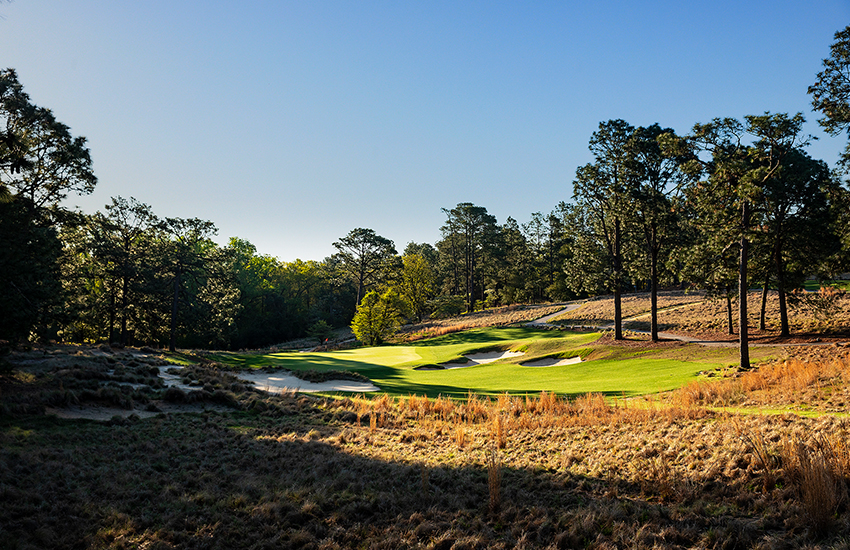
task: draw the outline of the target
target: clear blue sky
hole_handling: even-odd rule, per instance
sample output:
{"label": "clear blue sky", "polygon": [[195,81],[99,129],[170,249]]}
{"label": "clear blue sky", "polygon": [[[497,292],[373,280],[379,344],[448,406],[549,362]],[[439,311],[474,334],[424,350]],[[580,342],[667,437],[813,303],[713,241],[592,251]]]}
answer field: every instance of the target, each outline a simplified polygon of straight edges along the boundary
{"label": "clear blue sky", "polygon": [[440,209],[468,201],[485,207],[502,223],[510,215],[523,224],[533,212],[549,213],[560,200],[570,200],[575,169],[591,159],[586,144],[600,121],[621,118],[636,126],[657,123],[685,133],[697,122],[769,112],[805,113],[808,133],[823,136],[808,151],[832,164],[845,143],[820,132],[807,93],[836,33],[850,23],[850,1],[610,1],[582,2],[351,1],[149,2],[18,0],[0,4],[0,67],[14,67],[35,104],[48,107],[77,135],[87,136],[99,182],[92,196],[69,198],[68,204],[92,213],[118,195],[149,203],[160,216],[200,217],[217,223],[220,243],[235,235],[253,242],[260,252],[286,259],[320,259],[334,252],[332,242],[356,227],[367,227],[394,241],[400,252],[409,241],[435,243],[444,217]]}

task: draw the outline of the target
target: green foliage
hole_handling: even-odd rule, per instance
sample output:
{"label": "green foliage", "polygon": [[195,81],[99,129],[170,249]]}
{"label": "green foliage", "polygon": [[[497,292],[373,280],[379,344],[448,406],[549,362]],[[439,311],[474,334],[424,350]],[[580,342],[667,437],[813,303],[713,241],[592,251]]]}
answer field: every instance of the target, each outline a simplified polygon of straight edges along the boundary
{"label": "green foliage", "polygon": [[376,291],[371,291],[366,294],[358,307],[351,325],[352,330],[359,341],[370,346],[380,345],[400,328],[404,307],[403,302],[394,289],[390,289],[379,295]]}
{"label": "green foliage", "polygon": [[157,250],[160,269],[158,277],[170,294],[170,303],[168,339],[170,351],[175,351],[179,334],[187,335],[186,344],[202,347],[226,347],[233,328],[238,307],[239,292],[234,283],[229,268],[233,259],[229,250],[219,248],[210,239],[218,231],[212,222],[198,219],[166,218],[163,226],[168,238],[160,242]]}
{"label": "green foliage", "polygon": [[421,322],[427,312],[429,299],[433,296],[435,289],[433,269],[425,257],[417,254],[406,254],[402,257],[403,263],[402,275],[397,286],[398,292],[402,300],[406,302],[407,307],[417,318]]}
{"label": "green foliage", "polygon": [[17,73],[12,69],[0,70],[0,126],[6,130],[0,137],[0,186],[8,193],[10,189],[17,196],[27,199],[29,207],[36,211],[48,211],[57,210],[60,202],[70,193],[88,194],[93,191],[97,181],[92,171],[90,153],[86,145],[86,138],[71,136],[68,126],[56,120],[51,110],[33,105],[17,79]]}
{"label": "green foliage", "polygon": [[367,289],[375,285],[385,284],[393,277],[399,266],[397,255],[393,241],[378,235],[371,229],[357,228],[351,231],[344,237],[332,244],[338,250],[339,268],[352,282],[356,288],[356,300],[355,304],[359,304]]}
{"label": "green foliage", "polygon": [[58,325],[64,315],[60,267],[61,245],[57,238],[57,225],[74,225],[76,217],[58,205],[71,192],[86,194],[94,189],[96,179],[91,170],[91,159],[83,137],[73,137],[67,126],[58,121],[50,110],[35,106],[24,91],[13,69],[0,70],[0,145],[0,278],[2,293],[0,300],[0,339],[20,340],[32,336],[44,339],[55,338]]}
{"label": "green foliage", "polygon": [[[835,42],[831,45],[829,58],[823,60],[823,69],[817,76],[817,81],[807,89],[812,98],[813,109],[821,112],[825,116],[817,122],[830,134],[836,136],[850,129],[850,25],[835,33],[834,38]],[[846,170],[850,165],[850,140],[840,161]]]}
{"label": "green foliage", "polygon": [[30,209],[22,198],[7,202],[0,202],[0,271],[0,332],[0,339],[16,341],[27,340],[34,331],[43,331],[45,326],[54,320],[54,309],[61,307],[63,295],[60,280],[60,269],[59,258],[61,247],[54,228],[40,226],[31,222]]}
{"label": "green foliage", "polygon": [[311,325],[307,332],[307,335],[315,340],[320,344],[323,343],[333,336],[334,332],[332,327],[324,320],[320,320]]}
{"label": "green foliage", "polygon": [[484,298],[484,286],[482,282],[486,275],[493,276],[494,263],[492,259],[498,252],[498,228],[496,224],[496,218],[488,213],[486,208],[469,203],[459,203],[454,209],[441,209],[447,216],[447,220],[441,229],[442,239],[437,246],[443,258],[443,268],[446,273],[444,291],[453,295],[464,293],[466,298],[467,311],[473,311],[476,300]]}
{"label": "green foliage", "polygon": [[602,290],[614,292],[614,323],[615,339],[623,339],[620,295],[624,288],[627,276],[626,269],[627,248],[631,242],[628,235],[628,221],[633,211],[628,194],[630,164],[633,160],[628,149],[636,130],[622,119],[600,123],[599,128],[591,137],[589,147],[594,156],[594,162],[577,169],[573,187],[576,204],[572,214],[575,234],[572,264],[565,269],[568,279],[574,288],[591,292]]}
{"label": "green foliage", "polygon": [[231,344],[236,348],[257,348],[276,344],[308,335],[308,327],[320,320],[332,327],[347,324],[353,314],[354,292],[346,277],[336,269],[337,262],[332,259],[321,262],[296,260],[292,262],[284,262],[270,256],[256,254],[256,248],[248,242],[240,239],[231,239],[229,248],[233,251],[233,262],[231,266],[239,292],[239,310],[236,315],[235,330]]}
{"label": "green foliage", "polygon": [[444,318],[459,315],[464,311],[466,304],[463,296],[443,295],[435,298],[429,301],[428,306],[432,312],[431,317],[436,318]]}

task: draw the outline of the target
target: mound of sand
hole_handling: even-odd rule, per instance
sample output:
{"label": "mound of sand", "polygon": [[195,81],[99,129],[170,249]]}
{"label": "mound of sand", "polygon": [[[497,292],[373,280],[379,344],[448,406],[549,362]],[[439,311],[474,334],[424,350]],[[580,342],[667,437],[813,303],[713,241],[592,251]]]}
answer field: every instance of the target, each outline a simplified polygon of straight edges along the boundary
{"label": "mound of sand", "polygon": [[268,391],[279,392],[285,390],[291,390],[308,393],[337,391],[352,392],[368,392],[379,391],[378,387],[368,382],[360,382],[348,380],[332,380],[316,383],[305,381],[287,373],[281,372],[268,373],[264,372],[243,372],[236,374],[240,379],[253,382],[257,388]]}
{"label": "mound of sand", "polygon": [[579,356],[564,359],[548,358],[522,363],[521,366],[532,367],[545,367],[560,366],[572,364],[576,364],[581,362],[581,357]]}
{"label": "mound of sand", "polygon": [[500,360],[524,355],[524,352],[500,351],[488,352],[465,355],[468,361],[464,363],[445,363],[441,365],[447,369],[462,368],[495,362]]}

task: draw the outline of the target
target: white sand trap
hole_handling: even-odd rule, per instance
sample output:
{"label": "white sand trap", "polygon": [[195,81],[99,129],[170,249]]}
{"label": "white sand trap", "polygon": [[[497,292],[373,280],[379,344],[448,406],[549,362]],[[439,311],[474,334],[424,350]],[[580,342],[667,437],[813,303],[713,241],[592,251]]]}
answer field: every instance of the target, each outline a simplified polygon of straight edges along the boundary
{"label": "white sand trap", "polygon": [[560,366],[572,364],[576,364],[581,362],[581,357],[579,356],[563,359],[552,358],[548,358],[522,363],[521,366],[532,367],[545,367]]}
{"label": "white sand trap", "polygon": [[292,375],[280,372],[273,373],[259,372],[240,372],[236,375],[241,379],[253,382],[257,388],[262,390],[279,392],[283,390],[292,390],[307,393],[339,391],[357,393],[379,391],[378,387],[369,382],[361,382],[349,380],[331,380],[318,383],[314,383],[302,380]]}
{"label": "white sand trap", "polygon": [[524,355],[524,352],[502,351],[498,351],[494,352],[489,352],[466,355],[468,361],[464,363],[445,363],[441,365],[447,369],[462,368],[495,362],[500,360]]}

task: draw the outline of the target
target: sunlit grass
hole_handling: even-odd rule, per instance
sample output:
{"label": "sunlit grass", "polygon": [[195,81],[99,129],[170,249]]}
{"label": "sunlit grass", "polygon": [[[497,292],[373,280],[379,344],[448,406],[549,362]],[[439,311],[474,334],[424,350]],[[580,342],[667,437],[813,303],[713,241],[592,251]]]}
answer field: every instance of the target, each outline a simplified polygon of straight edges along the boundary
{"label": "sunlit grass", "polygon": [[[601,333],[544,331],[522,328],[487,328],[446,335],[409,345],[370,347],[319,353],[283,353],[255,354],[221,353],[209,358],[235,366],[256,368],[270,366],[293,370],[344,370],[356,372],[368,378],[384,392],[396,396],[414,394],[434,397],[440,395],[462,397],[471,392],[483,395],[538,393],[544,391],[567,395],[596,392],[611,396],[634,396],[675,389],[697,378],[699,372],[721,368],[735,362],[736,350],[729,348],[706,350],[688,346],[666,349],[633,349],[598,343]],[[441,370],[414,370],[422,366],[435,366],[450,362],[463,362],[463,355],[492,350],[523,351],[523,356],[483,365]],[[545,367],[522,367],[521,363],[545,357],[575,357],[591,357],[595,359],[572,365]]]}

